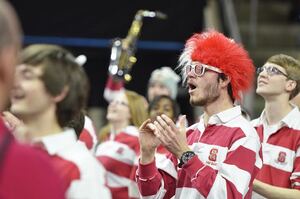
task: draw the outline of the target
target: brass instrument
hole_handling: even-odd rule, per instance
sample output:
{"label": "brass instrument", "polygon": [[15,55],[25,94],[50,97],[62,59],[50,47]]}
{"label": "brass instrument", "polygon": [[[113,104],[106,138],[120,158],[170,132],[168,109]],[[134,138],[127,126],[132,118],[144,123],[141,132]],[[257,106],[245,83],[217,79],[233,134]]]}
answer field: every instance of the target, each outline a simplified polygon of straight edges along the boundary
{"label": "brass instrument", "polygon": [[132,78],[130,74],[131,68],[135,64],[137,60],[135,56],[136,48],[137,41],[139,37],[143,23],[143,18],[146,17],[152,17],[152,18],[156,17],[162,19],[166,19],[166,15],[163,13],[155,11],[142,10],[138,10],[135,16],[127,35],[126,38],[122,39],[118,38],[114,39],[112,46],[110,59],[109,72],[114,78],[123,79],[128,83]]}

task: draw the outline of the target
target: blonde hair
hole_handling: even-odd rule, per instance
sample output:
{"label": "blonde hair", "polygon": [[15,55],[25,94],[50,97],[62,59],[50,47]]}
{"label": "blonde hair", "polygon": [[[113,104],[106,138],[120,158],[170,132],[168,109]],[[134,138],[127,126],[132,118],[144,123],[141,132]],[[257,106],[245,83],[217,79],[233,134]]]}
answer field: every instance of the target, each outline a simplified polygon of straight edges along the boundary
{"label": "blonde hair", "polygon": [[130,120],[130,124],[135,125],[133,126],[139,127],[148,117],[147,109],[148,107],[146,99],[142,96],[135,92],[134,91],[126,90],[125,93],[126,96],[128,101],[128,104],[131,116]]}
{"label": "blonde hair", "polygon": [[[147,113],[148,105],[147,100],[141,95],[133,91],[127,90],[125,90],[125,93],[124,93],[127,99],[128,103],[128,105],[131,117],[129,122],[131,126],[132,125],[138,127],[148,118],[148,111]],[[98,139],[99,137],[99,142],[105,141],[108,137],[111,129],[111,125],[109,123],[100,129]]]}
{"label": "blonde hair", "polygon": [[287,75],[289,79],[296,81],[297,84],[295,88],[291,93],[290,95],[290,99],[294,98],[299,92],[300,90],[300,62],[294,58],[290,56],[283,54],[278,54],[270,57],[267,61],[267,62],[272,63],[278,65],[282,67],[286,70]]}

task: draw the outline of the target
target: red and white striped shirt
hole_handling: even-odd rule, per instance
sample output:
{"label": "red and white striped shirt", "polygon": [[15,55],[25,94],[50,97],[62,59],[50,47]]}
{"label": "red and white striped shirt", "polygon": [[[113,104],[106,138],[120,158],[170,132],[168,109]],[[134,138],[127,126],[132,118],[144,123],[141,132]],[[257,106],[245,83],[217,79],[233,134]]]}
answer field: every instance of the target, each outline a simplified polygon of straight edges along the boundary
{"label": "red and white striped shirt", "polygon": [[86,115],[85,114],[84,126],[82,132],[80,133],[79,140],[83,142],[92,153],[93,153],[96,145],[98,141],[95,127],[91,118]]}
{"label": "red and white striped shirt", "polygon": [[64,131],[64,132],[52,135],[46,136],[36,139],[36,143],[41,145],[48,153],[52,159],[54,166],[57,170],[61,176],[64,181],[64,184],[67,189],[67,198],[75,198],[94,199],[98,198],[105,199],[110,199],[111,195],[110,191],[105,185],[105,170],[101,164],[97,160],[88,150],[84,143],[77,141],[76,134],[73,129],[68,129]]}
{"label": "red and white striped shirt", "polygon": [[110,138],[99,145],[96,150],[96,156],[103,165],[107,171],[107,186],[111,189],[112,195],[114,199],[120,199],[139,198],[139,194],[137,185],[135,181],[135,175],[137,167],[138,158],[139,150],[138,129],[133,126],[127,126],[123,131],[116,134],[110,134]]}
{"label": "red and white striped shirt", "polygon": [[264,110],[260,117],[252,121],[252,123],[256,129],[261,140],[262,144],[262,148],[263,166],[256,177],[256,179],[268,184],[285,188],[291,188],[300,190],[300,113],[298,107],[294,107],[292,111],[291,111],[276,125],[271,126],[267,125]]}
{"label": "red and white striped shirt", "polygon": [[137,174],[137,179],[140,191],[143,198],[170,198],[175,195],[175,198],[181,199],[204,198],[251,198],[253,180],[262,164],[259,154],[260,146],[260,142],[255,130],[247,120],[241,115],[241,111],[239,106],[238,106],[216,114],[210,117],[207,128],[205,127],[202,116],[200,121],[189,128],[187,133],[189,146],[197,155],[184,165],[182,169],[177,167],[178,161],[176,157],[169,153],[164,160],[156,158],[156,164],[159,170],[155,167],[155,162],[145,165],[139,164],[139,168]]}

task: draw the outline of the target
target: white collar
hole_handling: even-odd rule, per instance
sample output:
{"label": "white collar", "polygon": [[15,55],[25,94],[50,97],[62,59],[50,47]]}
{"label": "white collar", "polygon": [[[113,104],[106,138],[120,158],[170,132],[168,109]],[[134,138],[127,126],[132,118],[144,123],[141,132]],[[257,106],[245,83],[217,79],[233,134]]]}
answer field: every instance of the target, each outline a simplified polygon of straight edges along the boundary
{"label": "white collar", "polygon": [[[277,123],[282,125],[279,126],[286,126],[290,128],[296,128],[297,124],[298,126],[299,120],[300,112],[298,107],[292,104],[291,104],[293,107],[293,109],[283,118]],[[258,124],[263,124],[267,125],[266,114],[264,109],[263,111],[259,118]]]}
{"label": "white collar", "polygon": [[[241,110],[240,106],[235,106],[231,108],[226,110],[213,115],[209,118],[208,124],[211,125],[215,125],[222,124],[226,123],[235,118],[241,115]],[[203,117],[204,119],[204,115],[202,115],[200,120],[203,122],[204,122]]]}
{"label": "white collar", "polygon": [[72,145],[76,144],[77,140],[76,134],[74,130],[75,129],[67,129],[62,132],[57,134],[52,135],[44,136],[40,138],[35,139],[34,142],[42,144],[45,150],[51,155],[57,154],[60,151],[66,148],[67,148],[71,145]]}

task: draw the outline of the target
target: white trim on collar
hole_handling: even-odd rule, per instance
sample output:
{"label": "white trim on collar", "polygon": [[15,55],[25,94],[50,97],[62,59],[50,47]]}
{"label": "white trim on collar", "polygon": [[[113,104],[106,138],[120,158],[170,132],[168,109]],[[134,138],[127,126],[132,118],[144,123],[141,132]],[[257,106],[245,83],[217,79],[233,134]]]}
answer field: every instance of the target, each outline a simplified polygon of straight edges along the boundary
{"label": "white trim on collar", "polygon": [[241,110],[240,106],[236,106],[232,108],[231,108],[216,114],[212,115],[209,119],[208,124],[212,125],[215,124],[222,124],[226,123],[235,118],[241,115]]}
{"label": "white trim on collar", "polygon": [[45,136],[37,139],[36,138],[35,142],[41,142],[47,152],[51,155],[57,154],[60,151],[64,149],[69,147],[71,145],[75,144],[77,141],[76,133],[75,133],[74,129],[69,128],[60,133],[52,135]]}
{"label": "white trim on collar", "polygon": [[139,135],[139,131],[137,127],[133,126],[129,125],[131,126],[127,126],[124,130],[124,133],[134,136],[138,136]]}
{"label": "white trim on collar", "polygon": [[[297,129],[299,129],[299,119],[300,113],[299,108],[291,103],[291,104],[293,107],[293,108],[285,117],[281,119],[278,123],[281,123],[281,126],[286,126],[290,128]],[[267,124],[266,115],[265,110],[263,110],[259,118],[258,119],[258,123],[254,125],[257,126],[263,124]]]}

